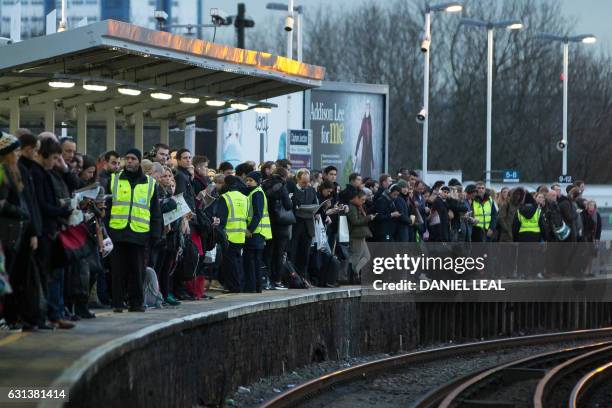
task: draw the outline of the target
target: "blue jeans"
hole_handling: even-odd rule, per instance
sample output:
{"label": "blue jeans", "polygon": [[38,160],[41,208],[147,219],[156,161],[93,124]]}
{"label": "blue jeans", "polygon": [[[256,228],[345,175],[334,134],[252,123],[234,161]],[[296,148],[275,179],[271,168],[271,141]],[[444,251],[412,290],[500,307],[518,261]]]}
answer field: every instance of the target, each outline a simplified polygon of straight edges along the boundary
{"label": "blue jeans", "polygon": [[48,310],[48,317],[50,321],[56,321],[64,318],[64,268],[57,268],[52,270],[48,280],[48,292],[47,296]]}

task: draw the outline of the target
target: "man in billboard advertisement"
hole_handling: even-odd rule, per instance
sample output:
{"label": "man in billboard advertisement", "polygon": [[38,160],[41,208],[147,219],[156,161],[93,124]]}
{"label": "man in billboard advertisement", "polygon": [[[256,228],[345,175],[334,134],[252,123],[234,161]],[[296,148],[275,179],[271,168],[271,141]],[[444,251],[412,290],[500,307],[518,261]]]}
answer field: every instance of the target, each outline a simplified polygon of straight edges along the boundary
{"label": "man in billboard advertisement", "polygon": [[313,90],[311,93],[309,118],[313,136],[313,168],[322,169],[332,165],[338,169],[338,181],[340,185],[347,184],[350,173],[358,173],[365,177],[377,177],[383,172],[384,162],[385,114],[385,98],[383,94],[342,91]]}

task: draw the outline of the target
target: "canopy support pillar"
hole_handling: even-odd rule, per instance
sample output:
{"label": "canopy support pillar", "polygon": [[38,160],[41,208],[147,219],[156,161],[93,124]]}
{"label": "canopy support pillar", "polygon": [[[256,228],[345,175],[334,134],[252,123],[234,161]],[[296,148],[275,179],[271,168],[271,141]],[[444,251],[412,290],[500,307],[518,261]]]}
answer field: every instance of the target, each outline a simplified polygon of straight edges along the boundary
{"label": "canopy support pillar", "polygon": [[55,133],[55,102],[49,102],[45,104],[44,113],[44,131]]}
{"label": "canopy support pillar", "polygon": [[87,106],[84,104],[78,104],[77,107],[77,143],[78,151],[84,154],[88,153],[87,152]]}
{"label": "canopy support pillar", "polygon": [[135,147],[142,152],[144,145],[144,117],[142,111],[133,113],[134,127]]}
{"label": "canopy support pillar", "polygon": [[111,109],[105,112],[106,122],[106,151],[115,150],[116,146],[116,114],[114,109]]}
{"label": "canopy support pillar", "polygon": [[160,125],[160,143],[164,144],[169,145],[169,120],[167,119],[162,119],[159,121]]}
{"label": "canopy support pillar", "polygon": [[9,97],[10,120],[9,118],[9,133],[14,134],[20,126],[20,100],[19,96]]}

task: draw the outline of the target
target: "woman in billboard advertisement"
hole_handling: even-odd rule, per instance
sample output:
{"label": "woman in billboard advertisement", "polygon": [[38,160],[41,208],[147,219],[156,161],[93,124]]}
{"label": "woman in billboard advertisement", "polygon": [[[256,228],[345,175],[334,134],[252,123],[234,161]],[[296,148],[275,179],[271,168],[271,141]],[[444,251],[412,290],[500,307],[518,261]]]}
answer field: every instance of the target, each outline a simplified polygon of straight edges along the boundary
{"label": "woman in billboard advertisement", "polygon": [[229,115],[224,118],[223,129],[224,129],[223,140],[223,156],[222,160],[231,163],[234,167],[242,162],[242,120],[241,115],[235,114],[233,115]]}
{"label": "woman in billboard advertisement", "polygon": [[366,102],[365,110],[356,144],[354,156],[354,171],[359,173],[363,176],[370,177],[375,173],[375,167],[373,149],[372,124],[370,109],[370,102],[368,99]]}

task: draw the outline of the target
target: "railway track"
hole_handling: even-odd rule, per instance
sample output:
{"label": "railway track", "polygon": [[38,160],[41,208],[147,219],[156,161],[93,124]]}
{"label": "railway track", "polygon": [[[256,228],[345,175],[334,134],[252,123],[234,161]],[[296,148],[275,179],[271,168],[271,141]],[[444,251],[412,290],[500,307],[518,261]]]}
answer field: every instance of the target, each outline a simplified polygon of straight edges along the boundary
{"label": "railway track", "polygon": [[598,392],[602,392],[604,388],[609,391],[611,387],[612,377],[612,360],[586,373],[574,386],[570,395],[568,406],[570,408],[587,407],[591,401],[594,406],[599,402],[591,400],[596,400]]}
{"label": "railway track", "polygon": [[[373,379],[382,374],[420,363],[424,363],[477,353],[491,351],[574,341],[601,340],[594,343],[540,354],[478,371],[448,383],[438,388],[414,404],[415,408],[446,406],[498,407],[522,405],[509,405],[509,401],[489,400],[481,398],[476,394],[492,387],[500,380],[515,380],[510,382],[515,384],[517,379],[525,378],[542,381],[552,369],[574,358],[596,351],[612,350],[612,327],[600,329],[575,331],[492,340],[438,348],[399,355],[370,362],[339,370],[309,381],[289,390],[262,404],[261,408],[295,407],[338,387],[361,380]],[[598,358],[592,357],[588,364],[583,364],[580,378],[587,372],[595,369],[594,365],[602,366],[605,359],[601,353]],[[559,383],[568,371],[575,371],[568,368],[547,380]],[[589,388],[595,384],[590,378],[586,378],[584,387]],[[550,389],[542,385],[542,397],[547,396]],[[577,390],[577,399],[584,398],[585,391]],[[463,392],[456,392],[459,387],[463,387]],[[570,387],[567,398],[574,390]],[[611,373],[612,367],[604,371]],[[597,374],[592,377],[602,379]]]}
{"label": "railway track", "polygon": [[566,407],[572,387],[574,377],[587,367],[598,367],[601,362],[612,358],[612,340],[543,353],[496,366],[454,381],[432,392],[425,400],[414,405],[419,408],[433,407],[446,408],[487,407],[524,407],[531,406],[535,408]]}

